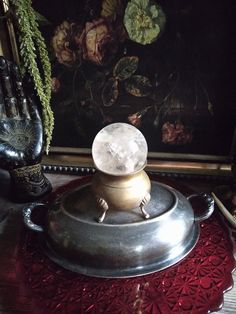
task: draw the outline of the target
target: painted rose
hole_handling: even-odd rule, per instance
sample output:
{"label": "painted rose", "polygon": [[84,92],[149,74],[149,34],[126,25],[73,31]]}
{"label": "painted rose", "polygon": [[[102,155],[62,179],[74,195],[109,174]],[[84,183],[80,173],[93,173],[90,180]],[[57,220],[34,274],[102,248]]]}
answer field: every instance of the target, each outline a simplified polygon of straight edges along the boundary
{"label": "painted rose", "polygon": [[105,18],[100,18],[100,19],[89,22],[86,23],[85,28],[81,36],[80,41],[83,57],[86,60],[94,62],[96,64],[101,65],[111,56],[116,52],[118,47],[116,38],[115,33],[109,20]]}
{"label": "painted rose", "polygon": [[57,27],[55,31],[54,35],[52,39],[52,46],[56,57],[59,63],[64,64],[64,65],[69,67],[73,65],[77,58],[76,49],[72,49],[73,43],[76,39],[75,38],[75,24],[73,23],[69,23],[68,21],[64,21],[63,23],[58,26]]}
{"label": "painted rose", "polygon": [[180,122],[174,123],[166,122],[162,127],[162,142],[166,144],[177,145],[181,145],[186,144],[191,142],[193,138],[193,136],[192,132],[181,123]]}

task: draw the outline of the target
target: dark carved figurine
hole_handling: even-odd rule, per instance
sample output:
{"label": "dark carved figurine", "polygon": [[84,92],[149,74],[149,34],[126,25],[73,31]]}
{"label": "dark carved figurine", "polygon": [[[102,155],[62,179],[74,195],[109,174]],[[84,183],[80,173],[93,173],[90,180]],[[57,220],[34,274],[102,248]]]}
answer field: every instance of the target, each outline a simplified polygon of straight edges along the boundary
{"label": "dark carved figurine", "polygon": [[22,79],[17,65],[8,61],[3,57],[0,56],[0,168],[8,170],[11,176],[12,186],[14,190],[14,197],[19,201],[29,201],[38,198],[51,190],[51,184],[42,172],[41,165],[41,160],[43,148],[43,128],[41,118],[36,104],[37,100],[33,93],[24,89]]}

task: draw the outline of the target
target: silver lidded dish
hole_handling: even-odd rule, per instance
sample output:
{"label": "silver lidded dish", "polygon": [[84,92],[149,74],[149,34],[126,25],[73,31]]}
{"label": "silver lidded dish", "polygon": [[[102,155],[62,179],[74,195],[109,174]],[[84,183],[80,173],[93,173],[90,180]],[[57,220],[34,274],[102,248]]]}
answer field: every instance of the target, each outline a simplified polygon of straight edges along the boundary
{"label": "silver lidded dish", "polygon": [[[115,168],[109,164],[111,171],[105,171],[107,166],[99,167],[95,159],[95,165],[100,168],[89,183],[78,187],[66,193],[49,206],[47,213],[46,225],[40,226],[33,223],[31,219],[32,210],[38,206],[46,206],[41,203],[34,203],[24,210],[24,221],[30,229],[40,232],[44,251],[51,259],[65,268],[85,275],[109,278],[117,278],[138,276],[161,270],[170,266],[181,260],[193,249],[199,237],[199,221],[208,218],[213,211],[214,207],[213,199],[207,194],[200,195],[193,195],[189,198],[195,198],[202,197],[206,204],[205,215],[196,217],[188,199],[175,189],[155,181],[150,182],[149,178],[143,169],[146,163],[147,150],[138,161],[133,158],[134,162],[129,165],[130,169],[119,167],[121,173],[117,174]],[[115,125],[119,134],[119,128],[135,128],[134,133],[139,144],[143,141],[142,134],[137,133],[135,127],[120,123]],[[116,159],[124,156],[123,151],[116,150],[112,154]],[[117,133],[111,140],[115,140]],[[137,149],[134,144],[134,151]],[[129,171],[132,167],[133,171]]]}

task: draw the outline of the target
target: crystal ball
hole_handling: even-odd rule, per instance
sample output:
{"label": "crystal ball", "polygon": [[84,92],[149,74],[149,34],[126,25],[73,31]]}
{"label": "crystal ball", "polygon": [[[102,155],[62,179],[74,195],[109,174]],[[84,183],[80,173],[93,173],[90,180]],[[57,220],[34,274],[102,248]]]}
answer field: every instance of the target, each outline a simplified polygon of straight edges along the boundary
{"label": "crystal ball", "polygon": [[148,149],[146,140],[142,133],[135,127],[131,125],[124,123],[113,123],[103,128],[96,136],[93,142],[92,149],[92,154],[94,163],[97,169],[105,173],[113,175],[125,175],[133,173],[143,169],[146,164]]}

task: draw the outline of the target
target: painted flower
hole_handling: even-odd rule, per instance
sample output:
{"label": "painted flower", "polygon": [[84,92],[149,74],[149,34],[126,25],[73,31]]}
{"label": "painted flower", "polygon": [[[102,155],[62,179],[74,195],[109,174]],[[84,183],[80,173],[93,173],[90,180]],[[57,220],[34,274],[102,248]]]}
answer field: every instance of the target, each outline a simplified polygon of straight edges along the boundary
{"label": "painted flower", "polygon": [[179,145],[181,145],[186,144],[191,142],[193,137],[191,130],[190,130],[180,122],[174,123],[166,122],[162,127],[162,142],[166,144]]}
{"label": "painted flower", "polygon": [[[64,66],[69,66],[69,67],[73,65],[77,58],[76,47],[74,47],[73,46],[77,39],[76,33],[78,33],[78,29],[77,31],[76,26],[74,23],[69,23],[68,21],[64,21],[63,23],[58,26],[57,27],[55,31],[54,35],[52,39],[52,46],[56,57],[59,63],[66,65]],[[72,47],[74,48],[73,50]]]}
{"label": "painted flower", "polygon": [[132,0],[128,2],[125,12],[124,19],[124,24],[130,39],[138,43],[143,45],[150,44],[155,41],[160,34],[164,27],[166,19],[165,15],[160,6],[150,0]]}
{"label": "painted flower", "polygon": [[133,126],[138,127],[139,127],[141,123],[141,119],[142,115],[141,116],[140,112],[137,112],[128,116],[128,120]]}
{"label": "painted flower", "polygon": [[61,84],[58,78],[57,77],[53,77],[51,83],[51,88],[53,93],[57,93],[59,91]]}
{"label": "painted flower", "polygon": [[80,41],[81,46],[84,59],[95,63],[101,65],[106,61],[108,57],[116,53],[118,46],[117,40],[113,29],[111,24],[108,19],[104,18],[100,18],[100,19],[89,22],[86,23],[85,28],[81,36]]}
{"label": "painted flower", "polygon": [[139,127],[141,124],[142,119],[147,112],[152,108],[152,106],[148,106],[142,110],[129,115],[128,118],[129,123],[130,123],[136,127]]}

